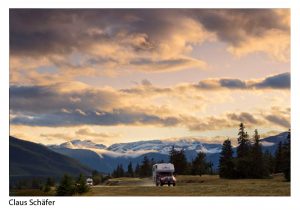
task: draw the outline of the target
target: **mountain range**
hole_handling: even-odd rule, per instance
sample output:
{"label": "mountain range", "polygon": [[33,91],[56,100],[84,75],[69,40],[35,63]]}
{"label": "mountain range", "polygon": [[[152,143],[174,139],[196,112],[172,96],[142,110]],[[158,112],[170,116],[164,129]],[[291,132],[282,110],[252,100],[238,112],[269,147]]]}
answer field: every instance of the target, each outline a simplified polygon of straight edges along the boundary
{"label": "mountain range", "polygon": [[[73,140],[57,145],[47,145],[48,148],[56,152],[75,159],[89,167],[105,173],[111,173],[116,168],[118,164],[122,164],[126,168],[130,161],[132,162],[133,166],[142,161],[145,155],[150,159],[152,158],[156,161],[163,161],[167,162],[169,158],[169,152],[173,145],[175,149],[184,149],[187,159],[190,161],[195,158],[198,152],[205,152],[207,160],[213,162],[213,168],[217,170],[219,157],[222,147],[222,143],[209,143],[205,142],[199,138],[191,137],[193,138],[181,138],[170,140],[158,140],[138,141],[134,142],[113,144],[108,147],[102,144],[97,144],[90,140]],[[277,135],[268,137],[261,140],[261,143],[264,151],[268,150],[269,152],[274,153],[277,147],[277,144],[281,141],[285,141],[288,132],[284,132]]]}

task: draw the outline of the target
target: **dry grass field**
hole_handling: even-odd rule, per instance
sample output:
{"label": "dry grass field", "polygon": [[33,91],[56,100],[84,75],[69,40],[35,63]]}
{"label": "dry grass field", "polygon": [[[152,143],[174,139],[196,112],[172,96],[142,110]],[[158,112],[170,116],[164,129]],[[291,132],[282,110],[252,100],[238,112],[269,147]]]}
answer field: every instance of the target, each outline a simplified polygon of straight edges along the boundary
{"label": "dry grass field", "polygon": [[95,186],[85,195],[92,196],[290,196],[290,183],[285,181],[282,175],[277,175],[270,179],[245,179],[235,180],[221,179],[216,175],[205,175],[203,176],[177,176],[177,185],[174,187],[162,186],[164,187],[156,187],[151,181],[151,179],[146,178],[142,179],[136,178],[126,178],[110,179],[106,184]]}
{"label": "dry grass field", "polygon": [[[189,176],[185,175],[186,176],[176,176],[177,184],[175,187],[171,186],[156,187],[152,182],[151,178],[118,178],[110,179],[102,185],[93,186],[88,193],[87,193],[82,196],[290,196],[290,183],[285,181],[282,175],[273,175],[273,178],[267,179],[240,179],[236,180],[220,179],[218,175]],[[53,188],[50,192],[46,193],[39,190],[19,190],[12,193],[13,196],[51,196],[55,195],[55,189]]]}

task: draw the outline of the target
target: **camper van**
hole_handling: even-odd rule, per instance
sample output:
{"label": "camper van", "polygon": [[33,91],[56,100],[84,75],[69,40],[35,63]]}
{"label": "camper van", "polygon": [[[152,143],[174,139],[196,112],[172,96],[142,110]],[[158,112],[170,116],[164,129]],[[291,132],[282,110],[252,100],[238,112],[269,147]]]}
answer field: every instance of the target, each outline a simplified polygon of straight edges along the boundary
{"label": "camper van", "polygon": [[175,170],[174,165],[170,163],[159,163],[161,164],[157,164],[153,165],[152,171],[153,175],[153,181],[156,185],[157,186],[162,186],[165,184],[169,185],[168,186],[172,185],[175,186],[176,184],[176,179],[173,174]]}
{"label": "camper van", "polygon": [[87,178],[86,181],[86,185],[91,186],[93,186],[93,179],[91,178]]}

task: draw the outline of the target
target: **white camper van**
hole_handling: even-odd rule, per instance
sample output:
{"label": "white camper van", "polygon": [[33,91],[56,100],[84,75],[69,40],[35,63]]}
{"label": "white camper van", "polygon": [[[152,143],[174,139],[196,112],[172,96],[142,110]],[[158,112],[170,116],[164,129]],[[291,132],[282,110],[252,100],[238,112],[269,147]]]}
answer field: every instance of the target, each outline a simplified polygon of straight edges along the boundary
{"label": "white camper van", "polygon": [[153,180],[157,187],[158,185],[163,186],[164,184],[168,184],[168,186],[172,185],[175,186],[176,184],[176,179],[173,174],[175,170],[174,165],[170,163],[159,163],[161,164],[157,164],[153,165],[152,171],[153,175]]}
{"label": "white camper van", "polygon": [[89,186],[93,186],[93,179],[91,178],[87,178],[86,180],[86,184]]}

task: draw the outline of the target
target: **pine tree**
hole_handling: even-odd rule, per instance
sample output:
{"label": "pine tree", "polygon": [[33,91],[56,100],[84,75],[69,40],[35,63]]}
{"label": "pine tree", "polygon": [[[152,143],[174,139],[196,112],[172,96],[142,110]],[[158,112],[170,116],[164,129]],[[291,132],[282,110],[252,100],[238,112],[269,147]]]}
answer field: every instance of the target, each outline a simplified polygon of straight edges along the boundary
{"label": "pine tree", "polygon": [[135,177],[139,177],[140,175],[140,165],[138,164],[136,164],[135,171],[134,170]]}
{"label": "pine tree", "polygon": [[227,140],[225,140],[223,144],[222,149],[219,160],[219,174],[221,178],[234,178],[235,176],[233,156],[233,152],[231,142],[228,138]]}
{"label": "pine tree", "polygon": [[127,174],[129,177],[133,177],[134,175],[133,170],[132,163],[130,160],[130,164],[129,162],[127,169]]}
{"label": "pine tree", "polygon": [[258,134],[258,133],[257,129],[255,129],[253,138],[254,142],[253,147],[252,145],[251,157],[252,161],[251,166],[251,173],[249,178],[263,178],[264,176],[268,176],[268,170],[265,169],[263,161],[264,161],[263,156],[263,154],[260,142],[260,137]]}
{"label": "pine tree", "polygon": [[192,174],[197,175],[203,176],[201,175],[207,173],[208,173],[208,163],[206,161],[206,157],[205,153],[201,152],[199,152],[196,157],[192,162]]}
{"label": "pine tree", "polygon": [[76,189],[75,187],[76,193],[80,194],[80,195],[89,191],[89,188],[86,183],[86,178],[81,174],[80,174],[76,182]]}
{"label": "pine tree", "polygon": [[44,192],[48,192],[52,189],[50,188],[55,185],[55,183],[53,179],[49,177],[48,177],[46,181],[45,185],[43,189]]}
{"label": "pine tree", "polygon": [[66,174],[65,174],[61,180],[61,181],[59,185],[56,190],[56,194],[59,196],[70,196],[74,194],[75,194],[75,185],[74,181],[72,177]]}
{"label": "pine tree", "polygon": [[240,178],[246,178],[251,177],[252,170],[251,165],[251,157],[250,150],[251,146],[250,142],[248,138],[248,135],[242,122],[240,125],[238,136],[237,158],[237,167],[236,165],[237,171],[237,176]]}
{"label": "pine tree", "polygon": [[274,173],[275,169],[275,159],[273,155],[268,150],[263,153],[263,157],[264,161],[263,160],[264,166],[264,170],[268,173],[266,174],[270,174]]}
{"label": "pine tree", "polygon": [[118,177],[124,177],[125,172],[124,171],[123,166],[121,163],[118,167],[118,171],[117,174],[118,172]]}
{"label": "pine tree", "polygon": [[245,131],[245,127],[243,123],[241,123],[240,126],[238,135],[238,139],[237,156],[238,158],[242,158],[248,156],[250,148],[250,143],[249,141],[247,132]]}
{"label": "pine tree", "polygon": [[289,130],[286,141],[283,145],[283,163],[282,170],[287,181],[290,181],[291,177],[291,161],[290,163],[291,155],[291,150],[290,152],[291,145],[290,140],[291,142],[291,134],[290,130]]}
{"label": "pine tree", "polygon": [[151,176],[152,165],[151,167],[150,162],[147,156],[144,156],[144,158],[141,166],[140,167],[140,176],[142,177],[146,177]]}
{"label": "pine tree", "polygon": [[123,165],[122,164],[118,164],[116,169],[112,172],[112,176],[116,178],[120,177],[124,177],[125,173],[123,167]]}
{"label": "pine tree", "polygon": [[275,155],[275,173],[278,173],[283,172],[283,155],[282,142],[279,142]]}
{"label": "pine tree", "polygon": [[186,174],[188,170],[188,163],[183,149],[179,150],[180,151],[175,150],[174,146],[173,146],[169,153],[169,155],[170,163],[174,164],[176,174]]}
{"label": "pine tree", "polygon": [[101,183],[103,180],[103,176],[96,170],[92,171],[92,173],[93,185],[97,185]]}

